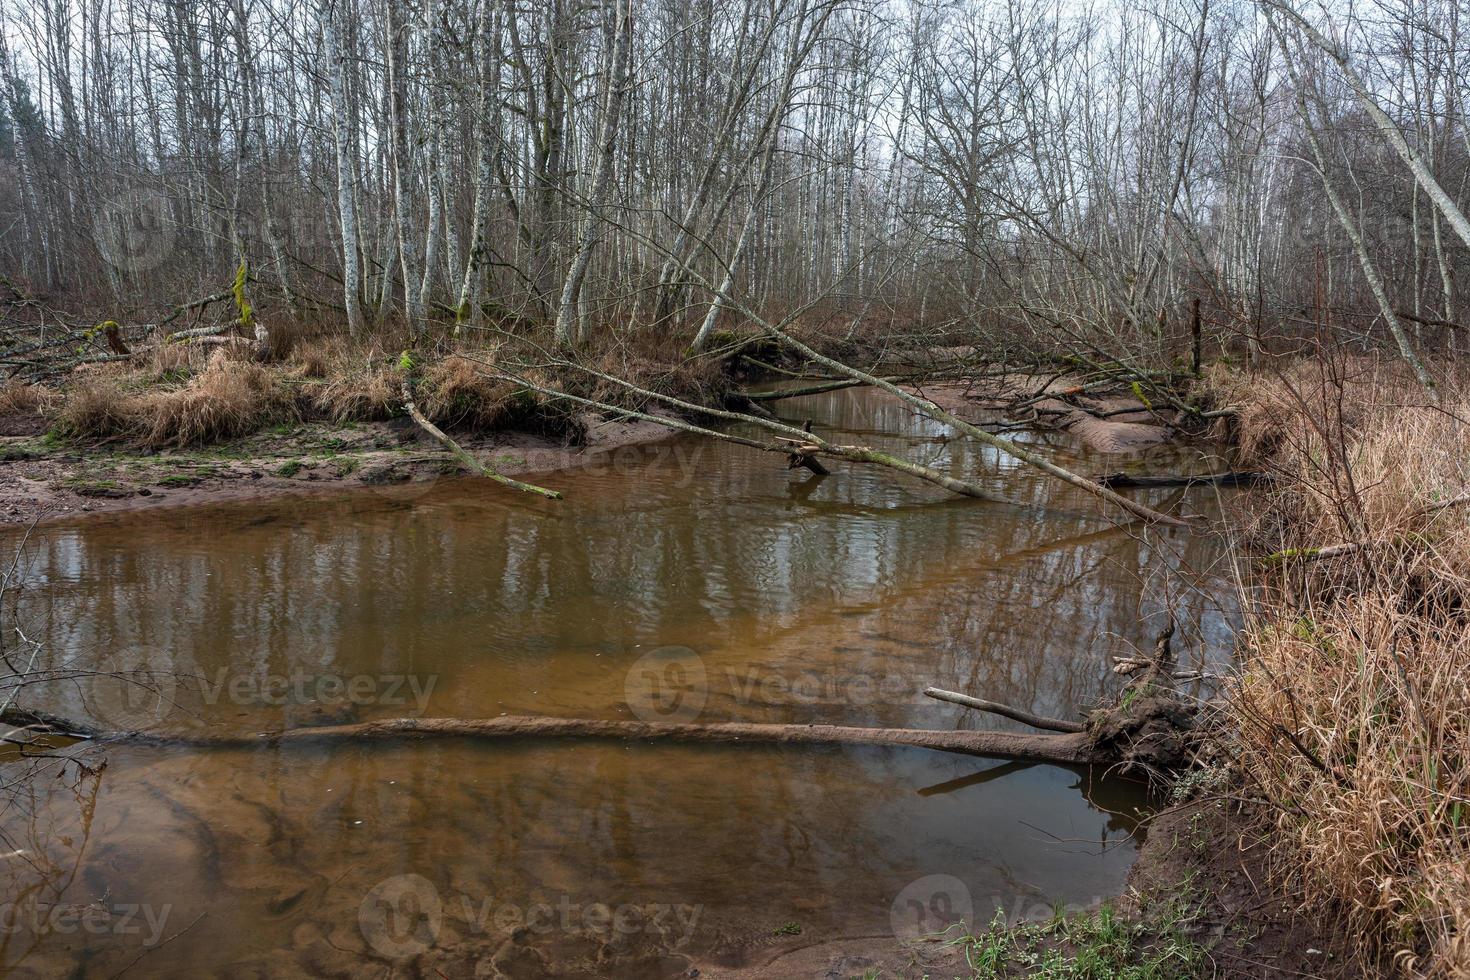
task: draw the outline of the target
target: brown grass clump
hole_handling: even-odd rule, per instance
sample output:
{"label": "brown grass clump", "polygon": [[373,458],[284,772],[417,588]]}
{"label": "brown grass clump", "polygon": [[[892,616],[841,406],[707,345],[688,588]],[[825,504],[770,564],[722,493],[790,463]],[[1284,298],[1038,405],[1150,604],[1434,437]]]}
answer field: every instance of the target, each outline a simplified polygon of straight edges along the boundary
{"label": "brown grass clump", "polygon": [[286,361],[285,369],[291,376],[301,379],[324,379],[328,377],[334,364],[343,359],[344,351],[341,344],[325,340],[302,340],[295,345]]}
{"label": "brown grass clump", "polygon": [[0,387],[0,418],[40,415],[44,414],[56,400],[56,393],[45,386],[20,382],[9,382]]}
{"label": "brown grass clump", "polygon": [[386,420],[402,412],[402,397],[397,372],[392,364],[372,357],[354,358],[345,354],[334,360],[328,359],[324,367],[326,382],[312,398],[313,406],[338,422]]}
{"label": "brown grass clump", "polygon": [[260,365],[232,359],[226,350],[215,350],[204,370],[181,387],[170,390],[134,390],[118,379],[100,379],[71,388],[57,416],[57,429],[64,435],[86,441],[126,440],[146,447],[185,446],[223,440],[249,434],[266,425],[290,417],[294,410],[294,401],[275,373]]}
{"label": "brown grass clump", "polygon": [[[1447,386],[1441,408],[1424,407],[1424,394],[1397,365],[1329,361],[1270,377],[1247,378],[1225,396],[1243,408],[1239,424],[1246,451],[1277,476],[1275,487],[1251,499],[1256,514],[1250,534],[1253,550],[1271,554],[1247,621],[1243,666],[1230,703],[1239,772],[1260,799],[1278,861],[1309,909],[1341,918],[1369,970],[1392,961],[1408,974],[1470,976],[1470,421],[1470,401],[1459,387]],[[1336,557],[1320,557],[1316,548],[1349,545]]]}
{"label": "brown grass clump", "polygon": [[56,429],[62,435],[86,441],[105,441],[125,437],[135,433],[138,426],[138,399],[136,394],[126,391],[121,383],[113,379],[100,379],[93,382],[78,384],[68,391],[56,419]]}
{"label": "brown grass clump", "polygon": [[[502,426],[508,416],[515,414],[516,391],[507,383],[489,377],[475,361],[452,354],[427,366],[418,385],[424,413],[435,422],[451,427],[462,426],[479,430],[488,430]],[[534,398],[528,407],[534,408]]]}
{"label": "brown grass clump", "polygon": [[294,400],[282,385],[278,375],[261,365],[216,356],[207,369],[178,391],[141,395],[138,400],[141,440],[144,445],[158,447],[169,445],[180,447],[235,438],[255,432],[266,425],[290,417],[294,411]]}
{"label": "brown grass clump", "polygon": [[166,382],[181,381],[204,369],[208,361],[210,350],[200,345],[185,343],[161,343],[151,353],[148,369],[152,380]]}

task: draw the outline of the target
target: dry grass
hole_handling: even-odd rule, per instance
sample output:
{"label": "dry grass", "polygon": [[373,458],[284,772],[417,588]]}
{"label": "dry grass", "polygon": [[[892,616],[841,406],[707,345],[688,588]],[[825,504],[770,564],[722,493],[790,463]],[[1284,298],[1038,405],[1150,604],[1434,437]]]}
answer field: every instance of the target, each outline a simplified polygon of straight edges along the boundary
{"label": "dry grass", "polygon": [[276,373],[260,365],[219,358],[177,392],[143,394],[139,400],[142,444],[155,447],[170,445],[178,447],[220,441],[253,433],[266,425],[286,419],[294,413],[294,401]]}
{"label": "dry grass", "polygon": [[346,360],[346,346],[340,341],[320,339],[298,341],[294,346],[286,363],[285,370],[290,376],[301,379],[325,379],[331,374],[333,366]]}
{"label": "dry grass", "polygon": [[46,413],[56,401],[56,393],[43,385],[11,382],[0,386],[0,419],[18,416],[40,415]]}
{"label": "dry grass", "polygon": [[62,435],[85,441],[108,441],[136,434],[139,419],[136,394],[128,391],[116,380],[108,378],[73,386],[67,393],[55,421],[56,430]]}
{"label": "dry grass", "polygon": [[451,355],[427,366],[419,383],[423,410],[427,416],[442,425],[487,431],[499,427],[503,428],[508,418],[517,413],[516,402],[519,397],[529,402],[524,408],[534,409],[536,401],[521,396],[508,384],[488,376],[479,363],[466,357]]}
{"label": "dry grass", "polygon": [[[1240,773],[1269,805],[1272,839],[1295,892],[1315,912],[1340,916],[1369,969],[1392,962],[1409,975],[1470,976],[1470,504],[1446,504],[1470,492],[1470,400],[1452,385],[1441,409],[1422,408],[1423,394],[1396,364],[1329,361],[1275,376],[1230,380],[1226,397],[1243,408],[1238,435],[1248,457],[1278,474],[1277,486],[1252,500],[1251,546],[1285,555],[1267,565],[1245,634],[1246,656],[1231,702]],[[1342,543],[1360,546],[1336,558],[1313,557],[1312,549]]]}
{"label": "dry grass", "polygon": [[146,447],[185,446],[214,442],[249,434],[266,425],[292,416],[295,403],[276,373],[260,365],[231,359],[223,349],[214,353],[205,368],[177,389],[137,389],[118,379],[109,378],[74,386],[68,393],[56,420],[58,430],[64,435],[87,441],[122,440]]}
{"label": "dry grass", "polygon": [[[234,438],[291,413],[294,392],[305,417],[324,417],[338,423],[384,421],[402,415],[400,352],[410,339],[386,332],[355,342],[339,336],[300,336],[283,359],[264,366],[243,361],[253,353],[249,345],[173,344],[159,347],[130,364],[75,376],[53,417],[59,433],[87,441],[120,441],[149,446],[183,445]],[[545,352],[533,347],[507,355],[510,338],[488,347],[450,349],[447,343],[419,364],[418,401],[425,414],[446,428],[478,434],[517,429],[577,441],[586,436],[582,409],[493,376],[498,359],[509,356],[519,362],[515,372],[547,387],[564,389],[620,407],[645,407],[650,399],[568,365],[547,366]],[[718,357],[686,358],[672,339],[650,349],[620,342],[587,357],[595,369],[627,379],[640,386],[702,404],[719,404],[730,382]]]}
{"label": "dry grass", "polygon": [[164,343],[156,347],[149,357],[148,371],[152,381],[167,382],[183,380],[204,369],[207,364],[211,351],[207,348],[199,345],[184,343]]}
{"label": "dry grass", "polygon": [[[391,360],[382,354],[350,352],[343,349],[321,352],[321,375],[325,380],[312,397],[312,406],[337,422],[386,420],[401,412],[402,400],[398,378]],[[319,366],[312,361],[301,361],[300,367],[314,370]]]}

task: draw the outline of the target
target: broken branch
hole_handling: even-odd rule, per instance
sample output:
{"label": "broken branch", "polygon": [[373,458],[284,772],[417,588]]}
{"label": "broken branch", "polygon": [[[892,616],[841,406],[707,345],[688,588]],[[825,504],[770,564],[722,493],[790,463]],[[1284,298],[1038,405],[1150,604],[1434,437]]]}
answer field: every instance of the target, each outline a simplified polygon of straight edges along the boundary
{"label": "broken branch", "polygon": [[1086,726],[1080,723],[1040,716],[1000,703],[981,699],[958,693],[932,687],[926,687],[924,693],[927,697],[990,713],[1017,721],[1035,728],[1066,733],[1079,733],[1086,730]]}

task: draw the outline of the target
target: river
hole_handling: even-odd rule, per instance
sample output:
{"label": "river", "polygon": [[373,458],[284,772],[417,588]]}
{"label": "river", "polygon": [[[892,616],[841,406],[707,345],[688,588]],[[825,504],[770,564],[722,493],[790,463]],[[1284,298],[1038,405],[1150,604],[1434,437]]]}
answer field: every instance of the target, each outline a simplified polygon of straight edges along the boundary
{"label": "river", "polygon": [[[1115,525],[1088,496],[959,439],[879,392],[852,389],[780,402],[784,417],[815,420],[830,441],[878,446],[974,479],[1013,503],[964,499],[884,469],[837,464],[826,479],[787,469],[779,457],[689,437],[603,455],[578,468],[534,477],[567,497],[549,502],[473,479],[101,516],[31,531],[6,603],[45,667],[125,671],[138,685],[99,675],[26,692],[30,703],[106,725],[239,732],[418,715],[476,718],[505,714],[922,727],[1007,727],[1007,723],[922,697],[931,684],[1067,718],[1119,688],[1109,657],[1151,644],[1172,604],[1181,621],[1174,646],[1189,663],[1228,657],[1233,616],[1219,543],[1207,536]],[[195,750],[137,745],[70,749],[77,761],[7,759],[0,967],[18,976],[221,976],[494,975],[648,977],[752,961],[781,944],[918,933],[962,917],[972,925],[1096,902],[1121,891],[1149,799],[1139,783],[1094,772],[905,749],[438,741]],[[1119,468],[1119,459],[1087,458],[1062,434],[1025,436],[1060,462],[1093,473]],[[1188,508],[1209,511],[1211,491],[1194,491]],[[1161,467],[1168,452],[1132,464]]]}

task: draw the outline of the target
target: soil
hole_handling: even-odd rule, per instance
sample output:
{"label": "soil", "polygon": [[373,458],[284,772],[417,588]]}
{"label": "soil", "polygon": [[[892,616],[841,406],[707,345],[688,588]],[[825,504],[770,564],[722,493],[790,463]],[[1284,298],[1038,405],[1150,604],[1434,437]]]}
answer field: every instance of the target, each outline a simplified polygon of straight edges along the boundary
{"label": "soil", "polygon": [[1340,931],[1298,912],[1296,902],[1273,884],[1277,880],[1269,854],[1251,820],[1228,801],[1206,798],[1162,811],[1151,820],[1121,904],[1124,912],[1135,914],[1151,901],[1176,895],[1199,907],[1189,931],[1197,942],[1209,949],[1213,977],[1264,980],[1275,978],[1312,978],[1340,980],[1382,975],[1365,973],[1354,961]]}
{"label": "soil", "polygon": [[[26,524],[105,513],[249,498],[254,499],[360,486],[426,481],[461,471],[449,454],[409,420],[344,424],[305,422],[206,447],[152,452],[118,445],[93,447],[48,438],[40,417],[25,427],[12,417],[0,432],[0,524]],[[652,422],[611,420],[590,416],[584,419],[588,435],[581,446],[530,433],[508,432],[480,435],[451,432],[464,447],[502,474],[520,476],[594,464],[619,449],[656,443],[673,437],[670,429]]]}

